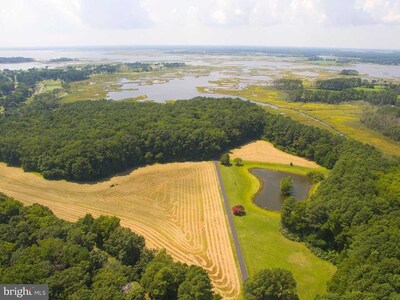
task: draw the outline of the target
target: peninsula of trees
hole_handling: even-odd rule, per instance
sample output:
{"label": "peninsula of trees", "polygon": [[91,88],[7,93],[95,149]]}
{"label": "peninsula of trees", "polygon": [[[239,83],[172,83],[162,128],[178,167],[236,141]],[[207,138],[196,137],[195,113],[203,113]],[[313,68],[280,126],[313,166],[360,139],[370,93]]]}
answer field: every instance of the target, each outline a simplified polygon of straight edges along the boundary
{"label": "peninsula of trees", "polygon": [[13,64],[22,63],[33,62],[36,61],[32,58],[20,57],[0,57],[0,64]]}

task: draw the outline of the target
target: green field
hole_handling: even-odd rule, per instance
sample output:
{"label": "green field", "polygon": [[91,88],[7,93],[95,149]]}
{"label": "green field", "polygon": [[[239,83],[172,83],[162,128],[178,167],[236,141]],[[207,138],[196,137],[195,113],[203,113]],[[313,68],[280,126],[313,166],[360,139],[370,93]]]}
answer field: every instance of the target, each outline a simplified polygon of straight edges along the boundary
{"label": "green field", "polygon": [[61,80],[43,80],[39,85],[39,89],[41,93],[50,92],[51,92],[56,89],[62,89]]}
{"label": "green field", "polygon": [[[381,150],[384,154],[391,155],[399,155],[400,151],[400,143],[393,141],[379,133],[371,130],[365,126],[360,122],[360,118],[364,110],[370,107],[370,104],[358,101],[338,104],[313,103],[291,102],[285,101],[285,93],[259,86],[251,86],[245,89],[228,91],[230,94],[241,96],[259,102],[272,104],[278,106],[279,109],[266,108],[269,112],[283,114],[295,120],[305,124],[327,129],[333,131],[322,124],[311,119],[302,114],[306,114],[320,120],[333,128],[354,139],[372,145]],[[213,92],[220,93],[226,93],[226,89],[220,91],[217,89]]]}
{"label": "green field", "polygon": [[255,167],[262,168],[269,168],[301,174],[306,174],[310,169],[299,167],[293,167],[286,165],[280,165],[267,163],[245,162],[244,166],[240,167],[234,166],[220,166],[224,184],[229,200],[231,206],[240,204],[245,207],[247,215],[243,217],[235,217],[234,221],[249,274],[252,275],[261,269],[266,268],[283,268],[289,270],[293,273],[298,285],[298,292],[301,299],[312,299],[318,294],[323,294],[326,290],[327,283],[334,273],[336,269],[332,264],[317,257],[302,243],[293,242],[285,238],[280,232],[280,213],[268,211],[255,205],[252,200],[253,195],[258,191],[260,184],[257,178],[249,173],[248,170]]}

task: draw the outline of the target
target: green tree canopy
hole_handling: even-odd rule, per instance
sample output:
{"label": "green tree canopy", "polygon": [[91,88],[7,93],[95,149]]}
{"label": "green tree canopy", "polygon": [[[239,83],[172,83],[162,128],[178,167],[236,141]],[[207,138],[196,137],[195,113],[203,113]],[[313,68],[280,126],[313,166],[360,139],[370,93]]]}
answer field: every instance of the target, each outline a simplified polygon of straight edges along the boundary
{"label": "green tree canopy", "polygon": [[248,300],[265,300],[269,299],[276,300],[295,300],[299,299],[296,289],[296,282],[291,272],[283,269],[266,269],[262,270],[246,280],[244,284],[244,288],[245,298]]}
{"label": "green tree canopy", "polygon": [[145,248],[144,238],[119,225],[119,218],[101,215],[97,220],[88,214],[74,223],[59,220],[47,207],[36,204],[25,207],[19,202],[0,193],[0,283],[17,283],[48,284],[50,299],[88,300],[92,299],[117,300],[144,300],[147,292],[152,299],[177,299],[179,290],[182,295],[193,295],[194,299],[210,299],[211,287],[210,279],[205,271],[199,267],[190,267],[174,261],[163,251],[155,255],[156,251]]}
{"label": "green tree canopy", "polygon": [[197,98],[190,101],[179,101],[169,104],[135,102],[85,101],[68,104],[63,104],[47,99],[35,100],[28,104],[0,116],[0,161],[21,166],[27,171],[41,172],[46,179],[63,179],[85,181],[97,179],[137,166],[159,162],[212,160],[229,149],[243,144],[251,139],[259,139],[263,133],[265,122],[265,115],[263,110],[255,104],[237,99],[217,99]]}
{"label": "green tree canopy", "polygon": [[291,177],[289,176],[284,178],[283,178],[280,183],[280,187],[281,195],[285,196],[289,196],[293,194],[293,181]]}
{"label": "green tree canopy", "polygon": [[243,160],[241,158],[237,157],[234,159],[234,162],[237,167],[238,166],[242,166],[243,164]]}
{"label": "green tree canopy", "polygon": [[205,270],[197,266],[190,266],[186,274],[185,279],[178,289],[178,300],[209,300],[213,299],[212,285],[210,280]]}
{"label": "green tree canopy", "polygon": [[224,165],[230,165],[230,155],[228,153],[224,153],[221,157],[220,159],[220,163]]}
{"label": "green tree canopy", "polygon": [[173,263],[172,259],[167,255],[165,251],[162,251],[149,263],[141,279],[141,284],[153,299],[158,300],[176,299],[177,298],[179,286],[184,282],[187,270],[187,266],[179,263]]}

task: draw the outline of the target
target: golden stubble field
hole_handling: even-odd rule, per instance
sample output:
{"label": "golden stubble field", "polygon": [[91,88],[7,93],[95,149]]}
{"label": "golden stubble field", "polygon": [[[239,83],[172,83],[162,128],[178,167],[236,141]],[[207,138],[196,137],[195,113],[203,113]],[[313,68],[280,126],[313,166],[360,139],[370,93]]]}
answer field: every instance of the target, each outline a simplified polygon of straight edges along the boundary
{"label": "golden stubble field", "polygon": [[303,158],[289,154],[276,148],[269,142],[260,140],[261,141],[255,141],[236,149],[232,150],[230,154],[231,159],[238,157],[244,160],[248,161],[261,162],[265,162],[281,164],[288,164],[288,165],[292,162],[294,166],[298,166],[312,168],[318,168],[319,166],[315,162],[307,160]]}
{"label": "golden stubble field", "polygon": [[96,217],[105,214],[120,217],[122,225],[145,237],[147,246],[158,249],[163,248],[178,261],[201,266],[207,270],[217,291],[226,299],[236,299],[240,292],[239,276],[231,243],[215,168],[211,162],[200,162],[198,163],[178,163],[150,166],[138,169],[127,175],[114,177],[109,180],[93,184],[80,184],[63,181],[48,181],[34,174],[24,172],[19,168],[9,167],[0,162],[0,191],[22,202],[27,205],[37,203],[47,206],[60,218],[73,221],[89,212]]}

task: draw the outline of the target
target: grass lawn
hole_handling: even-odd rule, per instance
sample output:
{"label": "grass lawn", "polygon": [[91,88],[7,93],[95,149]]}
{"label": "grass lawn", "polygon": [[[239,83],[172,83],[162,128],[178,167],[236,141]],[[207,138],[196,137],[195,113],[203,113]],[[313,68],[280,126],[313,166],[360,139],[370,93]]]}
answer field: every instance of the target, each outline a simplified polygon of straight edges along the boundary
{"label": "grass lawn", "polygon": [[[253,195],[257,192],[260,186],[259,180],[247,171],[251,168],[268,168],[300,174],[306,174],[310,169],[302,167],[292,167],[288,165],[282,165],[267,163],[245,162],[243,167],[232,166],[228,167],[220,165],[222,176],[231,207],[238,204],[244,205],[247,215],[243,217],[234,217],[235,224],[248,271],[250,276],[264,268],[281,268],[286,269],[292,272],[297,282],[299,295],[301,299],[312,299],[318,294],[323,294],[326,290],[327,281],[329,280],[336,270],[335,266],[315,256],[304,244],[291,241],[282,236],[280,232],[280,213],[268,211],[260,208],[253,203],[252,199]],[[321,168],[324,173],[326,171]]]}
{"label": "grass lawn", "polygon": [[50,92],[56,89],[62,89],[61,82],[61,80],[45,80],[41,82],[40,81],[41,91],[42,92]]}

